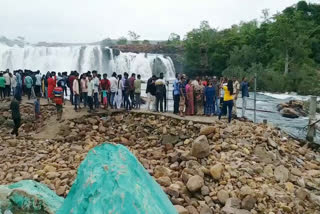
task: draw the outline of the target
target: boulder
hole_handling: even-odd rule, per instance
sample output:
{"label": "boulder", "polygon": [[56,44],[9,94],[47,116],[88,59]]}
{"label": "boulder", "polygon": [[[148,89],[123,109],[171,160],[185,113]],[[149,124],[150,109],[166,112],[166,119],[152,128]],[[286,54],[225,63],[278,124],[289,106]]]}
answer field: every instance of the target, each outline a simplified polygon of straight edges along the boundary
{"label": "boulder", "polygon": [[291,108],[283,108],[280,112],[280,113],[283,117],[290,118],[297,118],[299,117],[299,113],[293,109]]}
{"label": "boulder", "polygon": [[3,210],[11,211],[13,213],[38,213],[55,214],[57,210],[61,207],[64,199],[58,196],[51,190],[43,184],[30,180],[23,180],[16,183],[6,186],[0,186],[0,211]]}
{"label": "boulder", "polygon": [[204,135],[202,135],[195,139],[192,145],[191,154],[196,157],[199,158],[203,158],[208,156],[210,152],[210,149],[208,141],[206,136]]}
{"label": "boulder", "polygon": [[103,144],[94,148],[87,154],[86,158],[78,168],[77,177],[68,195],[60,209],[58,210],[57,214],[79,213],[83,214],[100,213],[110,213],[115,211],[119,213],[129,213],[133,214],[142,213],[156,214],[177,213],[176,208],[172,205],[167,196],[156,182],[143,167],[131,152],[125,147],[121,145]]}
{"label": "boulder", "polygon": [[204,184],[204,182],[203,178],[198,175],[197,175],[190,177],[186,185],[189,191],[191,192],[195,192],[201,189],[201,188]]}

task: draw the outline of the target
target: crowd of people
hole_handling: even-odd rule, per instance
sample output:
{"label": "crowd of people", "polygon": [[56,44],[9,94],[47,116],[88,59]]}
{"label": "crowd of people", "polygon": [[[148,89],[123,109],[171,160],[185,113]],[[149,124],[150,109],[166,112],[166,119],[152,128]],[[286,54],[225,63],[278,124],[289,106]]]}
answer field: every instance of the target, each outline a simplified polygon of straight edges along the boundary
{"label": "crowd of people", "polygon": [[[57,73],[53,71],[42,75],[39,71],[21,70],[17,70],[12,73],[8,70],[0,73],[0,98],[3,99],[7,97],[14,96],[11,106],[13,116],[17,128],[12,133],[17,134],[20,121],[20,114],[17,110],[17,106],[21,100],[23,95],[27,96],[29,100],[34,98],[35,114],[36,119],[41,118],[40,107],[40,97],[46,98],[50,102],[55,103],[57,111],[57,120],[61,120],[65,98],[69,96],[69,100],[77,112],[82,108],[87,108],[89,112],[94,112],[101,108],[105,108],[117,109],[124,108],[128,110],[141,108],[141,84],[145,82],[141,80],[140,75],[124,73],[123,75],[114,73],[108,78],[107,74],[100,74],[95,70],[80,74],[76,71]],[[195,80],[188,79],[185,75],[177,74],[173,84],[173,88],[172,93],[174,106],[173,113],[182,116],[202,115],[211,116],[216,115],[220,119],[222,115],[227,115],[229,123],[232,117],[236,117],[236,101],[241,91],[243,101],[242,104],[242,117],[245,117],[246,101],[249,96],[248,89],[248,81],[244,77],[241,83],[235,78],[229,79],[221,77],[219,81],[216,77],[200,79],[198,76]],[[146,85],[147,102],[146,107],[148,111],[163,112],[168,111],[168,94],[169,82],[165,80],[162,72],[159,77],[153,76],[147,80]]]}
{"label": "crowd of people", "polygon": [[181,75],[177,74],[173,86],[174,114],[178,114],[182,117],[186,115],[192,116],[193,115],[202,115],[211,116],[216,115],[220,119],[222,115],[228,115],[228,121],[231,122],[232,117],[237,117],[237,108],[236,103],[241,91],[242,103],[242,117],[245,118],[245,112],[247,104],[247,99],[249,96],[249,84],[246,78],[243,78],[241,83],[234,77],[230,79],[222,77],[218,80],[215,76],[211,78],[205,77],[202,81],[199,76],[195,80],[187,79],[185,75]]}

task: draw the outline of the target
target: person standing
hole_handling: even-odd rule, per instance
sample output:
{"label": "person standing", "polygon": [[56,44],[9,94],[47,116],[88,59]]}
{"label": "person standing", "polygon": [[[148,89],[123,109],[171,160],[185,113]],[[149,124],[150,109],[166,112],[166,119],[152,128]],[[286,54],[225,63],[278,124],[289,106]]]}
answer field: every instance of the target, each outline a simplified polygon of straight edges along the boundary
{"label": "person standing", "polygon": [[224,95],[223,105],[222,110],[219,115],[219,119],[220,121],[221,117],[223,113],[225,115],[227,111],[227,107],[228,109],[228,120],[229,124],[231,122],[232,114],[232,109],[234,105],[233,100],[234,89],[233,88],[233,81],[231,80],[229,80],[227,84],[228,85],[223,85]]}
{"label": "person standing", "polygon": [[111,99],[108,99],[108,93],[110,90],[110,82],[107,78],[107,74],[103,74],[103,79],[101,81],[102,98],[102,102],[104,106],[104,108],[107,108],[108,106],[108,101]]}
{"label": "person standing", "polygon": [[19,69],[16,73],[16,88],[14,96],[18,95],[17,96],[18,100],[21,101],[22,91],[22,85],[23,87],[22,80],[20,71]]}
{"label": "person standing", "polygon": [[183,76],[181,76],[181,79],[179,83],[180,94],[179,111],[181,117],[184,117],[185,112],[186,98],[185,81],[185,77]]}
{"label": "person standing", "polygon": [[4,99],[5,97],[5,89],[6,83],[5,76],[4,78],[2,73],[0,73],[0,95],[1,99]]}
{"label": "person standing", "polygon": [[25,77],[24,82],[25,84],[28,97],[28,100],[30,100],[32,91],[33,81],[32,76],[31,78],[30,73],[27,73],[27,76]]}
{"label": "person standing", "polygon": [[135,95],[136,109],[140,109],[141,103],[140,96],[141,98],[141,83],[142,83],[141,79],[141,75],[139,74],[138,73],[137,78],[134,82],[134,93]]}
{"label": "person standing", "polygon": [[204,93],[205,107],[204,111],[205,115],[210,116],[214,115],[215,111],[215,106],[216,90],[215,86],[211,80],[208,81],[208,86],[205,88]]}
{"label": "person standing", "polygon": [[73,82],[75,78],[75,72],[73,71],[72,70],[68,79],[68,86],[70,90],[70,101],[73,106],[74,101],[73,96]]}
{"label": "person standing", "polygon": [[14,133],[17,137],[19,134],[19,132],[18,131],[21,124],[20,106],[20,104],[19,97],[15,96],[14,97],[10,105],[10,109],[12,113],[12,117],[14,124],[14,128],[12,132],[11,131],[12,136]]}
{"label": "person standing", "polygon": [[13,97],[15,96],[16,88],[17,87],[16,76],[15,75],[10,73],[11,87],[11,89]]}
{"label": "person standing", "polygon": [[56,105],[57,115],[57,121],[60,121],[62,119],[63,109],[64,97],[63,88],[61,86],[61,82],[58,82],[57,87],[54,88],[52,93],[54,97],[54,101]]}
{"label": "person standing", "polygon": [[216,76],[214,76],[213,79],[213,86],[215,89],[215,95],[214,99],[215,103],[215,115],[219,115],[220,113],[220,96],[219,98],[220,94],[219,95],[220,91],[220,83],[218,81]]}
{"label": "person standing", "polygon": [[159,112],[159,107],[160,105],[160,110],[163,114],[164,110],[163,105],[164,100],[164,96],[166,88],[166,83],[163,78],[163,73],[160,73],[160,78],[155,81],[156,91],[156,111]]}
{"label": "person standing", "polygon": [[195,112],[194,109],[194,91],[192,83],[191,85],[191,80],[189,80],[191,79],[187,80],[187,83],[185,88],[186,92],[186,115],[192,116],[192,114],[193,116]]}
{"label": "person standing", "polygon": [[62,75],[64,82],[64,86],[62,87],[64,91],[65,96],[68,96],[67,91],[67,85],[68,79],[67,72],[63,72]]}
{"label": "person standing", "polygon": [[74,98],[74,109],[77,113],[78,111],[78,106],[80,109],[80,91],[79,82],[78,80],[79,74],[75,74],[75,78],[73,82],[73,88],[72,86]]}
{"label": "person standing", "polygon": [[155,84],[156,76],[154,75],[149,79],[148,79],[147,83],[147,87],[146,91],[147,95],[147,109],[148,111],[152,110],[153,112],[155,104],[155,99],[156,91]]}
{"label": "person standing", "polygon": [[86,74],[83,74],[81,79],[80,82],[81,92],[81,96],[83,100],[84,107],[86,107],[87,106],[88,98],[87,99],[88,93],[88,79]]}
{"label": "person standing", "polygon": [[134,98],[136,97],[134,96],[135,90],[134,83],[136,79],[135,77],[135,73],[132,73],[131,77],[129,79],[129,85],[130,89],[129,94],[131,102],[132,109],[134,107],[136,102]]}
{"label": "person standing", "polygon": [[5,97],[10,97],[11,87],[11,80],[9,72],[9,70],[7,69],[3,76],[4,77],[6,81],[5,86]]}
{"label": "person standing", "polygon": [[47,80],[48,85],[47,92],[48,101],[49,103],[51,99],[52,100],[54,97],[53,91],[56,86],[55,87],[55,82],[53,78],[52,79],[52,75],[50,72],[49,77]]}
{"label": "person standing", "polygon": [[88,111],[89,113],[93,112],[93,92],[94,88],[92,79],[92,75],[91,74],[87,74],[88,81],[87,83],[88,87],[87,91],[88,89],[87,96],[87,101],[89,109]]}
{"label": "person standing", "polygon": [[41,96],[41,81],[42,77],[39,70],[38,72],[37,70],[35,77],[36,80],[35,85],[35,93],[37,97]]}
{"label": "person standing", "polygon": [[180,97],[179,82],[179,74],[176,74],[176,79],[174,80],[173,87],[173,91],[174,107],[174,114],[178,114],[179,112],[179,105]]}
{"label": "person standing", "polygon": [[34,102],[35,118],[34,126],[36,131],[37,133],[38,131],[41,126],[41,118],[40,103],[40,96],[37,96],[37,97]]}
{"label": "person standing", "polygon": [[202,83],[200,79],[200,77],[197,81],[198,83],[194,85],[194,89],[195,93],[194,97],[195,103],[195,111],[197,115],[204,115],[204,87],[205,87]]}
{"label": "person standing", "polygon": [[124,95],[123,93],[124,99],[124,106],[126,110],[131,110],[132,107],[130,101],[129,102],[130,88],[130,83],[128,77],[128,73],[125,72],[124,75],[124,88],[123,86]]}
{"label": "person standing", "polygon": [[236,77],[233,77],[233,84],[234,94],[233,98],[234,98],[233,100],[234,104],[233,111],[232,113],[235,118],[237,118],[237,101],[238,95],[240,91],[240,84],[238,80],[237,81]]}
{"label": "person standing", "polygon": [[97,71],[93,70],[95,71],[92,71],[93,77],[93,81],[92,79],[94,86],[94,95],[93,93],[94,99],[94,103],[96,111],[98,108],[99,110],[99,89],[100,81],[97,75]]}
{"label": "person standing", "polygon": [[122,95],[123,90],[122,85],[122,75],[118,75],[117,86],[117,91],[116,91],[113,103],[114,108],[119,109],[121,108],[122,100],[123,100]]}
{"label": "person standing", "polygon": [[241,85],[242,102],[242,118],[245,118],[245,113],[247,105],[247,99],[249,96],[249,84],[246,78],[247,77],[243,77]]}
{"label": "person standing", "polygon": [[113,73],[110,79],[109,78],[110,84],[110,103],[112,109],[114,106],[114,99],[117,92],[118,86],[117,74],[114,71]]}

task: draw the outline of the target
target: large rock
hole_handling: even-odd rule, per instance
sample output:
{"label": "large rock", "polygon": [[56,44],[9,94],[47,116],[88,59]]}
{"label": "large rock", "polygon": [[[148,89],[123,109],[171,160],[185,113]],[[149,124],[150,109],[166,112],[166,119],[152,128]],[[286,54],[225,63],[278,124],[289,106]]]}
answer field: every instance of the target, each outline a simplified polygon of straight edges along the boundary
{"label": "large rock", "polygon": [[289,170],[285,167],[283,165],[279,165],[281,166],[276,167],[274,171],[274,175],[277,181],[281,182],[282,183],[286,182],[288,180],[289,176]]}
{"label": "large rock", "polygon": [[195,192],[201,189],[201,188],[204,184],[204,182],[203,178],[198,175],[197,175],[190,177],[188,181],[186,187],[187,185],[188,190],[191,192]]}
{"label": "large rock", "polygon": [[290,118],[297,118],[299,117],[299,113],[295,110],[291,108],[283,108],[280,112],[280,113],[283,117]]}
{"label": "large rock", "polygon": [[126,147],[119,145],[103,144],[93,149],[88,153],[86,158],[81,164],[78,170],[76,179],[69,193],[62,206],[56,214],[65,214],[74,213],[89,214],[93,213],[97,214],[110,213],[114,212],[135,214],[140,213],[158,214],[177,213],[176,209],[169,200],[167,195],[163,192],[161,188]]}
{"label": "large rock", "polygon": [[30,180],[23,180],[16,183],[6,186],[0,186],[0,214],[1,213],[7,210],[8,212],[10,211],[13,213],[36,213],[55,214],[57,210],[61,207],[64,199],[58,196],[51,190],[43,184]]}
{"label": "large rock", "polygon": [[198,158],[203,158],[208,156],[210,152],[210,149],[208,141],[206,136],[204,135],[202,135],[200,136],[194,140],[193,145],[192,143],[192,148],[191,153],[192,155]]}

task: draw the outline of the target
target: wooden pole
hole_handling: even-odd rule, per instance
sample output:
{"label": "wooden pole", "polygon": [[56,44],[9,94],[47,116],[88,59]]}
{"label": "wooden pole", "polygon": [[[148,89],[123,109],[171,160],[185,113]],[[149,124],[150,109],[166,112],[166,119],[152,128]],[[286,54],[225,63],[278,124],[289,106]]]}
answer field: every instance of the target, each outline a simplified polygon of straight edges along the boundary
{"label": "wooden pole", "polygon": [[254,123],[256,123],[256,95],[257,81],[257,75],[255,72],[254,79]]}
{"label": "wooden pole", "polygon": [[306,139],[311,142],[312,142],[313,144],[316,133],[315,125],[314,123],[316,119],[315,117],[316,115],[316,107],[317,105],[316,100],[316,96],[312,96],[310,99],[309,114],[309,123],[307,135]]}

